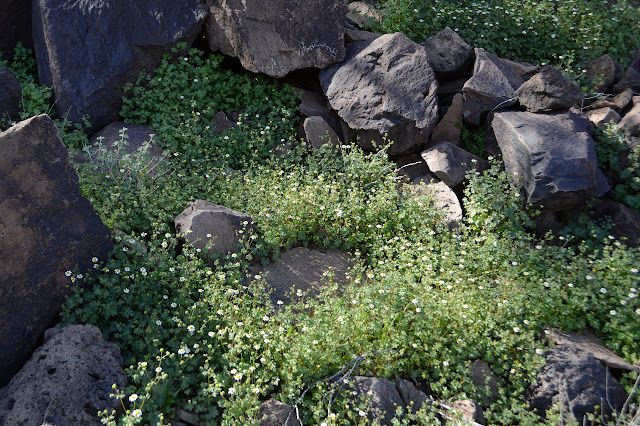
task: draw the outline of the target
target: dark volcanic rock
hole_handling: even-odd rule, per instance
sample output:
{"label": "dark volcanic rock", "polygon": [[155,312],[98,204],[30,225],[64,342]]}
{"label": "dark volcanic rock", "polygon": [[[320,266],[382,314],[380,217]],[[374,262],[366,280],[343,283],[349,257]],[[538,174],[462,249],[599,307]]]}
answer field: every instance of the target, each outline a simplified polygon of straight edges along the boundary
{"label": "dark volcanic rock", "polygon": [[121,402],[108,396],[113,393],[112,385],[115,384],[120,391],[125,391],[126,377],[122,364],[120,350],[117,345],[104,341],[101,331],[96,326],[86,325],[69,325],[61,329],[51,329],[46,332],[44,345],[37,349],[31,358],[6,387],[0,389],[0,425],[102,425],[97,412],[106,410],[110,412],[118,408]]}
{"label": "dark volcanic rock", "polygon": [[205,25],[209,46],[213,51],[219,50],[224,54],[239,58],[244,68],[250,71],[262,73],[276,77],[283,77],[293,70],[311,67],[325,68],[342,60],[345,54],[344,41],[344,18],[347,12],[346,0],[319,0],[303,2],[296,0],[273,0],[266,2],[259,0],[206,0],[211,13]]}
{"label": "dark volcanic rock", "polygon": [[88,115],[95,131],[118,119],[122,104],[123,88],[128,82],[134,82],[141,71],[151,71],[159,66],[163,55],[180,42],[192,43],[200,31],[206,14],[205,6],[197,0],[172,1],[140,0],[133,2],[126,0],[113,0],[108,2],[101,0],[68,1],[58,0],[33,0],[33,33],[40,83],[53,87],[56,99],[56,107],[61,115],[67,113],[71,121],[81,123],[83,115]]}
{"label": "dark volcanic rock", "polygon": [[565,210],[579,205],[588,197],[603,195],[609,188],[604,176],[598,167],[594,141],[589,134],[587,126],[588,120],[572,112],[541,114],[513,111],[495,112],[489,124],[502,153],[506,170],[524,188],[528,203],[542,204],[550,211]]}
{"label": "dark volcanic rock", "polygon": [[429,63],[434,71],[439,82],[447,81],[460,77],[469,76],[474,57],[474,51],[457,33],[447,26],[446,28],[434,36],[429,38],[421,44],[426,50]]}
{"label": "dark volcanic rock", "polygon": [[25,47],[32,48],[33,42],[31,20],[31,0],[0,0],[0,37],[0,51],[11,51],[18,42],[22,42]]}
{"label": "dark volcanic rock", "polygon": [[20,83],[11,71],[11,70],[5,67],[0,67],[0,119],[9,119],[13,121],[18,121],[19,108],[22,97],[22,89]]}
{"label": "dark volcanic rock", "polygon": [[[42,334],[57,316],[65,299],[72,291],[70,278],[64,275],[67,270],[85,271],[91,268],[93,255],[104,261],[112,247],[107,229],[93,210],[91,203],[81,195],[76,174],[69,164],[67,150],[60,139],[58,130],[48,116],[41,115],[22,122],[0,134],[0,311],[3,317],[0,326],[0,386],[7,383],[23,362],[29,358]],[[74,285],[82,285],[83,280],[77,280]]]}
{"label": "dark volcanic rock", "polygon": [[382,35],[375,39],[347,45],[347,52],[344,62],[321,72],[320,82],[331,106],[354,132],[358,144],[366,149],[382,146],[384,134],[388,134],[388,139],[394,142],[387,151],[394,156],[417,151],[427,142],[430,134],[438,119],[437,102],[437,82],[428,61],[425,49],[400,33]]}
{"label": "dark volcanic rock", "polygon": [[570,80],[563,76],[560,70],[551,66],[545,66],[541,71],[519,87],[515,93],[521,105],[531,112],[538,112],[548,110],[557,110],[568,109],[575,105],[579,105],[585,97],[584,92]]}

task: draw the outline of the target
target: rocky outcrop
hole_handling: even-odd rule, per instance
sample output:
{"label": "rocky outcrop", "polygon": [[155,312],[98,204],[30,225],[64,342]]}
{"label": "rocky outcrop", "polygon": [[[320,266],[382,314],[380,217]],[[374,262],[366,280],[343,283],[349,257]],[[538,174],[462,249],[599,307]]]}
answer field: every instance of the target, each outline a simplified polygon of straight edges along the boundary
{"label": "rocky outcrop", "polygon": [[61,329],[51,329],[46,331],[44,345],[37,349],[31,358],[7,386],[0,390],[0,424],[7,425],[37,426],[44,425],[100,425],[99,411],[114,411],[120,404],[119,400],[109,397],[113,392],[112,385],[116,385],[119,391],[125,391],[126,377],[122,364],[120,349],[115,344],[104,341],[101,331],[97,327],[89,325],[69,325]]}
{"label": "rocky outcrop", "polygon": [[583,352],[571,344],[565,344],[550,349],[546,355],[546,364],[539,373],[537,383],[530,388],[527,402],[538,415],[544,417],[546,410],[550,409],[554,404],[558,404],[580,424],[586,414],[596,412],[596,406],[606,414],[610,414],[612,409],[619,412],[622,408],[627,397],[626,393],[620,384],[611,374],[592,354]]}
{"label": "rocky outcrop", "polygon": [[437,121],[437,82],[428,61],[426,50],[400,33],[382,35],[372,40],[348,44],[344,62],[320,72],[320,81],[325,94],[331,106],[355,134],[357,143],[364,148],[371,149],[382,146],[384,142],[383,138],[385,134],[394,142],[387,151],[391,155],[396,156],[409,152],[418,152],[427,141]]}
{"label": "rocky outcrop", "polygon": [[[93,256],[105,260],[112,247],[108,231],[94,211],[90,202],[80,194],[77,175],[69,163],[67,150],[59,137],[58,130],[48,115],[41,115],[22,122],[0,134],[0,310],[2,317],[0,324],[0,385],[6,384],[23,362],[28,359],[42,335],[59,313],[66,297],[72,293],[70,277],[64,273],[71,270],[83,273],[91,267]],[[83,279],[76,279],[74,286],[83,286]]]}
{"label": "rocky outcrop", "polygon": [[518,102],[530,112],[537,112],[549,110],[566,110],[575,105],[579,106],[585,96],[584,92],[570,80],[563,76],[560,70],[551,66],[545,66],[541,71],[519,87],[514,94],[518,97]]}
{"label": "rocky outcrop", "polygon": [[142,70],[152,71],[159,66],[163,55],[180,42],[192,43],[201,30],[206,13],[204,6],[198,0],[172,1],[142,0],[134,2],[119,0],[107,2],[96,0],[65,2],[57,0],[35,0],[33,4],[34,40],[40,83],[53,87],[56,100],[56,108],[61,115],[66,114],[71,121],[81,124],[83,116],[89,116],[93,132],[117,120],[122,104],[123,88],[127,83],[134,82]]}
{"label": "rocky outcrop", "polygon": [[278,259],[263,269],[257,265],[252,266],[248,269],[253,278],[257,275],[265,278],[269,287],[274,290],[270,295],[273,305],[279,305],[278,301],[287,304],[291,302],[289,295],[293,288],[298,292],[312,296],[320,290],[323,282],[326,278],[327,272],[331,271],[336,282],[343,282],[346,274],[354,264],[348,254],[337,250],[329,250],[323,251],[310,249],[303,247],[298,247],[282,253]]}
{"label": "rocky outcrop", "polygon": [[227,55],[239,58],[243,67],[249,71],[261,73],[276,77],[282,77],[294,70],[311,67],[318,68],[325,68],[342,60],[345,54],[343,21],[347,11],[346,2],[341,0],[323,0],[308,2],[300,2],[296,0],[274,0],[266,3],[260,0],[206,0],[210,13],[205,26],[209,46],[212,51],[220,51]]}
{"label": "rocky outcrop", "polygon": [[20,103],[22,99],[22,89],[21,85],[10,69],[4,67],[0,67],[0,121],[4,120],[17,121],[19,112]]}
{"label": "rocky outcrop", "polygon": [[474,56],[474,51],[458,34],[449,27],[445,27],[445,29],[420,44],[426,49],[428,61],[435,73],[437,80],[441,82],[454,79],[460,77],[466,77],[470,74]]}
{"label": "rocky outcrop", "polygon": [[588,132],[586,119],[572,112],[560,113],[536,114],[528,112],[506,111],[495,113],[490,122],[490,127],[503,155],[506,170],[519,185],[523,186],[528,202],[544,206],[549,211],[565,210],[578,205],[588,197],[600,196],[609,190],[605,177],[598,168],[594,142]]}
{"label": "rocky outcrop", "polygon": [[[236,211],[224,206],[218,205],[202,200],[197,200],[193,202],[189,202],[186,208],[174,220],[176,231],[194,247],[204,253],[208,253],[209,257],[238,251],[240,248],[241,234],[251,229],[252,223],[251,217],[244,213]],[[207,252],[207,245],[212,245]]]}
{"label": "rocky outcrop", "polygon": [[524,81],[514,69],[499,58],[483,49],[475,48],[475,62],[472,76],[463,86],[464,103],[463,112],[465,122],[476,127],[482,124],[488,112],[496,108],[506,108],[514,104],[516,100],[515,92]]}

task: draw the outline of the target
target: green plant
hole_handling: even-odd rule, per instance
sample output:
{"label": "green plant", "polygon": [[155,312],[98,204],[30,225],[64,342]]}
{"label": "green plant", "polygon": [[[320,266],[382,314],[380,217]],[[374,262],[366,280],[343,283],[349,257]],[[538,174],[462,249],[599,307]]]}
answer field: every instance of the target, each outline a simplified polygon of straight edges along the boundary
{"label": "green plant", "polygon": [[482,158],[486,158],[486,133],[483,128],[471,129],[462,122],[457,122],[456,126],[461,128],[461,139],[465,149],[475,155]]}
{"label": "green plant", "polygon": [[595,138],[599,165],[602,169],[609,170],[615,174],[616,180],[614,190],[617,200],[636,210],[640,210],[640,149],[630,150],[625,141],[625,134],[614,123],[608,123],[605,127],[596,129]]}
{"label": "green plant", "polygon": [[572,69],[583,68],[588,61],[606,53],[623,62],[633,49],[639,46],[634,30],[640,25],[640,10],[626,1],[610,2],[583,0],[571,0],[559,2],[546,0],[506,1],[500,2],[485,0],[471,2],[442,0],[431,2],[419,0],[385,0],[380,3],[384,18],[381,24],[374,27],[377,31],[386,33],[400,31],[418,43],[449,26],[473,47],[484,48],[501,57],[540,64],[545,63],[557,64],[570,54],[576,59]]}

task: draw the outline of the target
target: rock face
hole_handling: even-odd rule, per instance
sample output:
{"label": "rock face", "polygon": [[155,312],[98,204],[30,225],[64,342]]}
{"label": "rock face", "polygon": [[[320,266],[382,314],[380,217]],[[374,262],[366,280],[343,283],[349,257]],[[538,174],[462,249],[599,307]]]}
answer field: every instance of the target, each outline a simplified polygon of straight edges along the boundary
{"label": "rock face", "polygon": [[101,128],[118,119],[125,84],[134,81],[139,73],[144,70],[150,71],[158,67],[163,55],[180,42],[191,43],[200,31],[206,14],[205,7],[198,0],[172,1],[143,0],[132,2],[125,0],[115,0],[108,2],[100,0],[73,1],[51,0],[35,0],[33,4],[34,40],[40,83],[53,87],[56,99],[56,108],[62,115],[67,113],[71,121],[81,123],[83,115],[89,115],[94,131]]}
{"label": "rock face", "polygon": [[454,187],[464,180],[467,172],[471,170],[483,170],[488,168],[488,163],[484,160],[460,148],[449,142],[440,142],[432,147],[422,152],[421,155],[431,171],[441,180],[450,187]]}
{"label": "rock face", "polygon": [[238,58],[245,69],[277,77],[283,77],[293,70],[311,67],[325,68],[344,59],[344,29],[343,22],[347,12],[346,0],[321,0],[309,2],[300,2],[296,0],[274,0],[266,2],[259,0],[207,0],[210,14],[205,25],[209,46],[214,52],[219,50],[224,54]]}
{"label": "rock face", "polygon": [[176,217],[174,221],[176,231],[180,234],[191,244],[196,248],[205,251],[208,244],[213,241],[213,245],[208,252],[210,256],[236,251],[240,248],[240,237],[236,234],[250,228],[252,222],[250,216],[244,213],[233,210],[224,206],[217,205],[203,200],[197,200],[193,202],[189,202],[185,210]]}
{"label": "rock face", "polygon": [[463,86],[464,104],[463,111],[465,122],[474,126],[480,126],[489,111],[499,106],[505,108],[515,103],[515,92],[524,81],[514,69],[499,58],[483,49],[475,48],[475,62],[472,76]]}
{"label": "rock face", "polygon": [[[0,311],[3,317],[0,326],[0,386],[6,384],[23,362],[28,359],[42,334],[59,313],[65,297],[71,294],[70,279],[64,272],[72,269],[83,273],[91,267],[93,255],[104,261],[112,247],[108,231],[94,211],[90,202],[81,195],[76,174],[69,164],[67,151],[59,137],[58,130],[48,116],[41,115],[22,122],[0,134]],[[75,285],[82,285],[82,280],[77,280]]]}
{"label": "rock face", "polygon": [[528,112],[505,111],[495,113],[489,124],[502,153],[506,170],[524,188],[528,203],[543,204],[548,211],[566,210],[577,205],[587,197],[602,195],[609,189],[604,176],[598,168],[594,142],[587,130],[586,120],[572,112],[545,114],[536,114]]}
{"label": "rock face", "polygon": [[519,87],[515,93],[521,105],[531,112],[538,112],[548,110],[565,110],[581,103],[585,96],[584,92],[572,82],[562,75],[561,71],[554,67],[550,66],[545,66],[541,71]]}
{"label": "rock face", "polygon": [[463,76],[468,76],[470,72],[474,53],[472,48],[454,31],[451,28],[447,27],[434,36],[429,38],[421,44],[426,50],[429,63],[434,71],[439,82],[453,79]]}
{"label": "rock face", "polygon": [[620,78],[624,71],[624,69],[621,64],[617,63],[610,55],[605,54],[589,62],[586,67],[586,79],[599,81],[598,85],[593,89],[597,92],[607,92],[616,81]]}
{"label": "rock face", "polygon": [[260,426],[280,426],[284,425],[297,426],[301,425],[297,419],[296,414],[292,407],[286,404],[272,398],[261,404],[256,420],[260,420]]}
{"label": "rock face", "polygon": [[382,146],[384,134],[388,134],[388,139],[394,142],[387,151],[391,156],[419,150],[428,139],[437,121],[437,82],[428,61],[426,50],[400,33],[382,35],[372,40],[348,44],[344,62],[320,72],[320,82],[331,106],[355,133],[358,144],[366,149],[374,149],[374,145]]}
{"label": "rock face", "polygon": [[451,105],[442,119],[436,126],[432,134],[431,139],[433,141],[446,141],[458,146],[460,145],[461,133],[462,129],[460,125],[463,119],[463,94],[457,93],[453,98]]}
{"label": "rock face", "polygon": [[2,10],[2,14],[0,14],[0,51],[9,51],[13,49],[17,42],[21,42],[26,47],[33,48],[33,41],[31,32],[31,0],[0,0],[0,10]]}
{"label": "rock face", "polygon": [[250,267],[250,274],[255,275],[259,274],[266,277],[267,284],[275,290],[271,294],[271,300],[275,305],[279,300],[285,303],[289,303],[288,293],[294,288],[305,293],[309,291],[314,292],[318,291],[326,274],[329,270],[333,271],[335,282],[344,281],[345,275],[354,264],[346,253],[336,250],[313,250],[303,247],[297,247],[282,253],[279,259],[262,270],[257,266]]}
{"label": "rock face", "polygon": [[7,119],[17,121],[18,119],[19,108],[22,97],[22,89],[20,83],[11,71],[11,70],[5,67],[0,67],[0,120]]}
{"label": "rock face", "polygon": [[125,391],[126,379],[119,348],[115,344],[104,341],[100,329],[90,325],[69,325],[61,329],[47,329],[45,344],[37,349],[31,358],[7,386],[0,390],[0,424],[29,426],[34,425],[101,425],[97,412],[105,410],[112,411],[119,405],[119,401],[109,397],[113,393],[112,384],[116,384],[119,390]]}
{"label": "rock face", "polygon": [[595,405],[600,407],[607,413],[611,413],[609,406],[619,412],[623,406],[627,396],[623,388],[592,354],[583,352],[572,345],[561,345],[548,350],[546,357],[546,364],[538,375],[538,381],[530,390],[527,400],[532,409],[542,416],[553,404],[558,403],[581,424],[586,414],[595,412]]}
{"label": "rock face", "polygon": [[303,124],[306,140],[315,148],[319,148],[326,143],[335,145],[341,143],[336,133],[322,117],[318,116],[312,116],[314,117],[309,117],[304,120]]}

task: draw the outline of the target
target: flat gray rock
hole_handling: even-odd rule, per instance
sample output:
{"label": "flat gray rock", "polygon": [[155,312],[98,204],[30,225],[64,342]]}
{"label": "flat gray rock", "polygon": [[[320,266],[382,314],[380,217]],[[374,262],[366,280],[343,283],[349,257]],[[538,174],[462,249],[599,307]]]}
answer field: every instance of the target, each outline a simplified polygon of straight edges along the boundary
{"label": "flat gray rock", "polygon": [[317,293],[326,277],[326,273],[331,270],[337,283],[345,280],[345,274],[353,267],[353,263],[348,254],[337,250],[314,250],[303,247],[298,247],[281,253],[280,258],[263,268],[257,265],[250,266],[249,272],[254,276],[259,275],[266,277],[267,284],[274,290],[271,295],[272,303],[277,304],[278,300],[288,305],[291,301],[288,296],[294,287],[304,293],[309,292],[312,296]]}
{"label": "flat gray rock", "polygon": [[466,174],[472,170],[485,170],[489,166],[487,161],[468,152],[449,142],[439,142],[421,153],[422,157],[427,164],[430,171],[446,184],[451,187],[455,187],[466,179]]}

